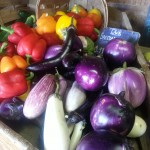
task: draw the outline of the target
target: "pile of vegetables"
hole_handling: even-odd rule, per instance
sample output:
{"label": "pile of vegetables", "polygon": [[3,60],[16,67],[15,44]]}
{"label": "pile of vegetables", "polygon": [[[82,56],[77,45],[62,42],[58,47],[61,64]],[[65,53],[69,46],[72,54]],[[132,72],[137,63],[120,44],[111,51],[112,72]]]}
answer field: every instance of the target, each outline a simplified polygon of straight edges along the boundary
{"label": "pile of vegetables", "polygon": [[68,12],[58,11],[53,16],[45,13],[38,19],[36,20],[33,14],[25,19],[15,22],[8,27],[1,26],[1,32],[6,32],[5,41],[1,40],[0,57],[0,116],[8,120],[21,120],[25,118],[31,121],[44,116],[43,128],[43,138],[44,148],[47,150],[55,149],[60,150],[109,150],[124,149],[129,150],[132,146],[127,141],[127,137],[134,138],[142,136],[145,132],[147,127],[144,119],[137,115],[135,109],[141,106],[146,97],[147,85],[143,72],[135,64],[137,65],[135,45],[129,42],[119,38],[109,41],[101,53],[101,55],[96,54],[97,41],[103,26],[103,17],[101,11],[96,8],[88,10],[79,5],[75,4]]}

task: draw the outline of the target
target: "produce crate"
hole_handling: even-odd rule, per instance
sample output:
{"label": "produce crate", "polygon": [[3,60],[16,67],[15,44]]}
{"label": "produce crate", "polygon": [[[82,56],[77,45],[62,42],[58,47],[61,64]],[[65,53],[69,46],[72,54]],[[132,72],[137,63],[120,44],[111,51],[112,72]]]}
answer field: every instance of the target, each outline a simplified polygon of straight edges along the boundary
{"label": "produce crate", "polygon": [[30,11],[32,10],[28,7],[29,1],[30,0],[6,0],[4,1],[0,0],[0,25],[2,25],[10,22],[19,19],[18,11],[21,10],[25,10]]}
{"label": "produce crate", "polygon": [[[3,150],[35,150],[37,149],[42,150],[42,128],[39,124],[37,120],[35,120],[31,122],[27,120],[21,123],[15,122],[6,121],[6,120],[0,118],[1,119],[0,124],[0,149]],[[73,0],[69,1],[69,0],[64,1],[60,0],[37,0],[35,7],[36,16],[38,19],[42,12],[48,12],[49,14],[53,13],[57,10],[67,10],[69,6],[70,8],[74,3],[79,4],[80,4],[89,9],[93,6],[99,7],[101,11],[102,10],[104,21],[104,27],[108,27],[107,26],[123,28],[129,30],[134,30],[134,28],[131,23],[131,18],[128,17],[128,12],[123,12],[119,10],[123,10],[129,10],[128,7],[123,8],[117,7],[120,9],[118,10],[113,7],[108,7],[106,1],[102,0],[95,0],[91,1],[85,0]],[[6,3],[7,5],[1,5],[2,1],[0,0],[0,6],[2,11],[6,9],[6,6],[7,6],[10,11],[10,12],[11,19],[5,20],[6,16],[5,17],[1,15],[4,13],[0,13],[0,18],[2,18],[0,24],[4,24],[12,21],[18,19],[18,16],[12,17],[11,14],[13,15],[12,11],[13,11],[17,12],[18,8],[21,8],[28,9],[28,6],[30,6],[30,1],[23,1],[19,0],[13,1],[10,0],[9,3]],[[150,97],[150,72],[148,68],[147,69],[147,64],[143,56],[143,49],[146,50],[138,45],[137,48],[138,60],[140,64],[145,70],[147,80],[149,89],[148,88],[147,98],[145,102],[140,108],[140,112],[138,109],[137,111],[140,115],[142,114],[143,116],[143,110],[150,114],[149,110],[146,106],[146,102],[150,105],[149,101]],[[135,150],[148,150],[149,148],[149,139],[147,131],[146,134],[139,138],[129,140],[132,144]],[[108,6],[112,6],[112,4],[116,6],[114,2],[113,0],[107,0],[107,2],[113,2],[114,3],[107,3],[110,5]],[[13,6],[15,3],[15,9],[11,10],[10,10],[10,6]],[[144,118],[147,122],[147,117],[149,120],[149,116],[145,115]],[[148,1],[143,1],[144,5],[146,5]],[[120,5],[122,6],[127,5],[124,3]],[[18,5],[22,4],[23,2],[23,5],[18,7]],[[134,1],[130,6],[135,3]],[[148,109],[144,110],[145,106],[146,108]],[[12,2],[16,2],[12,4]],[[126,2],[128,1],[123,1]]]}

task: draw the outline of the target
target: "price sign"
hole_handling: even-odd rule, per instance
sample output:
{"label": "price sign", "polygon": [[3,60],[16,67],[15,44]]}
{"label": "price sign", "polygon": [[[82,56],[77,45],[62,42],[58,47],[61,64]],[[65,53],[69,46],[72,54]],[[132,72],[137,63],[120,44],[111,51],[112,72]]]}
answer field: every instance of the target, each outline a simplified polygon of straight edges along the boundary
{"label": "price sign", "polygon": [[134,44],[138,43],[138,42],[140,38],[140,34],[139,32],[131,31],[128,30],[115,28],[108,27],[103,29],[99,38],[97,42],[99,48],[100,47],[106,47],[104,46],[108,43],[107,42],[115,38],[121,38],[128,41],[133,43]]}

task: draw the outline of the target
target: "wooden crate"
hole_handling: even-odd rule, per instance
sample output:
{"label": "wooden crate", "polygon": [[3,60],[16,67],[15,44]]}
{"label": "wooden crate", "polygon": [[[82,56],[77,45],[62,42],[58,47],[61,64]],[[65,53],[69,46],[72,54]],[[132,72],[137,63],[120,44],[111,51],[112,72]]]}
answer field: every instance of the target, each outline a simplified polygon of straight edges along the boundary
{"label": "wooden crate", "polygon": [[6,1],[0,0],[0,25],[3,25],[9,22],[17,20],[19,18],[18,11],[21,10],[29,10],[30,8],[28,6],[29,0],[4,0]]}
{"label": "wooden crate", "polygon": [[[11,122],[4,120],[1,119],[0,124],[0,149],[3,150],[38,150],[36,149],[42,150],[42,126],[39,126],[39,125],[36,120],[32,122],[31,122],[27,120],[21,123],[15,122]],[[119,3],[119,5],[114,5],[116,1],[111,0],[107,0],[109,6],[114,6],[112,7],[108,7],[109,8],[108,12],[110,13],[108,14],[103,14],[106,15],[106,22],[105,26],[110,25],[108,26],[123,28],[130,30],[134,30],[134,28],[131,23],[131,18],[129,18],[129,13],[131,6],[136,4],[138,4],[132,1],[128,7],[126,3],[128,1],[117,1],[120,2],[124,2],[123,4]],[[150,100],[150,72],[147,67],[147,65],[142,53],[144,48],[143,48],[138,45],[137,48],[138,60],[141,66],[145,71],[146,76],[148,83],[148,87],[149,87],[147,96],[147,100],[140,108],[140,110],[143,109],[142,112],[138,110],[138,113],[143,115],[143,111],[143,110],[146,111],[146,114],[149,112],[150,115],[149,109],[146,106],[146,104],[150,105],[148,100]],[[149,148],[149,139],[148,135],[149,127],[148,130],[142,137],[135,139],[131,139],[129,140],[132,144],[135,150],[148,150]],[[36,6],[31,8],[36,10],[38,6],[42,9],[38,12],[37,16],[38,15],[42,12],[46,10],[41,8],[49,8],[50,6],[54,7],[53,3],[43,6],[41,2],[40,5],[38,0],[36,1]],[[59,9],[62,5],[62,1],[52,1],[56,3],[55,7]],[[25,1],[27,2],[23,4],[23,7],[29,6],[34,6],[34,4],[29,5],[31,4],[29,3],[34,1]],[[0,6],[4,7],[7,6],[11,6],[12,3],[5,3],[8,5],[1,5],[1,0],[0,2]],[[148,120],[149,122],[149,115],[147,117],[147,115],[144,118],[147,122],[149,126]],[[143,7],[145,8],[148,1],[143,1],[144,6]],[[67,7],[69,1],[66,1],[67,5],[63,5],[63,6]],[[103,6],[107,8],[107,3]],[[5,23],[4,19],[1,23]],[[106,11],[107,13],[107,9],[103,11],[105,12]],[[21,2],[23,1],[19,0],[17,1]],[[80,3],[84,2],[80,0]],[[133,8],[137,8],[134,5]],[[8,2],[12,2],[11,0]],[[64,7],[60,8],[64,9]],[[144,109],[145,107],[148,109]],[[117,7],[119,10],[116,9]],[[126,10],[126,12],[123,11]],[[73,1],[76,2],[78,1]],[[71,4],[70,2],[69,5]],[[20,7],[15,7],[18,8]],[[144,20],[144,15],[143,18]]]}

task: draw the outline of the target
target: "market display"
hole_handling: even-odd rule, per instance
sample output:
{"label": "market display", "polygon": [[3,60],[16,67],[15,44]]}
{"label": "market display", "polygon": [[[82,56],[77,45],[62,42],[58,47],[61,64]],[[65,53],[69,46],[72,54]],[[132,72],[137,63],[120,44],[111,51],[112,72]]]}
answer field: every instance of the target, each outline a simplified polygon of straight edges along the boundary
{"label": "market display", "polygon": [[[103,16],[101,10],[94,8],[88,10],[80,5],[75,4],[68,12],[58,11],[53,15],[44,13],[36,20],[34,14],[25,13],[25,11],[19,12],[21,19],[8,26],[1,26],[0,35],[0,116],[4,119],[8,120],[21,121],[25,119],[32,121],[39,118],[43,125],[41,129],[43,132],[42,142],[44,146],[45,150],[108,150],[111,148],[111,150],[127,150],[133,147],[128,142],[127,138],[137,138],[141,136],[146,132],[147,126],[145,120],[140,116],[136,114],[136,108],[140,107],[146,98],[147,84],[144,74],[139,67],[137,60],[136,47],[133,43],[120,38],[116,38],[109,41],[103,49],[99,49],[100,46],[97,41],[101,35],[103,27]],[[41,119],[40,116],[45,118]]]}

